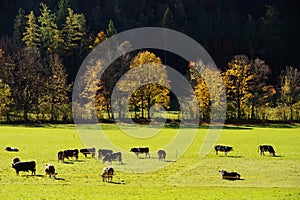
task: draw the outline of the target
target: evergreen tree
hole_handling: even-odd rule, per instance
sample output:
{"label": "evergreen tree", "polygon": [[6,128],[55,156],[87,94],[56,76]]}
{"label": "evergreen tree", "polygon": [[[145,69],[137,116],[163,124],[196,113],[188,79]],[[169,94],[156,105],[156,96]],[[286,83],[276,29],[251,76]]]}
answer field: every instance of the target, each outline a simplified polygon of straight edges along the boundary
{"label": "evergreen tree", "polygon": [[162,22],[161,26],[164,28],[168,28],[172,29],[175,28],[175,23],[173,14],[169,7],[167,7],[162,18]]}
{"label": "evergreen tree", "polygon": [[25,31],[23,35],[23,41],[26,45],[26,47],[34,48],[38,48],[40,45],[40,37],[39,28],[36,22],[36,18],[33,11],[31,11],[29,15],[26,16],[27,20],[27,26]]}
{"label": "evergreen tree", "polygon": [[111,18],[108,25],[108,29],[106,30],[106,34],[108,38],[116,34],[117,34],[117,30],[116,29],[113,21],[112,20]]}
{"label": "evergreen tree", "polygon": [[41,14],[38,18],[38,22],[40,23],[41,45],[41,49],[45,52],[55,52],[58,48],[62,40],[60,35],[60,31],[58,30],[57,26],[54,21],[55,21],[55,16],[47,6],[46,4],[42,3],[39,5],[41,6],[40,10]]}
{"label": "evergreen tree", "polygon": [[23,34],[25,31],[26,22],[25,17],[25,12],[21,7],[18,11],[18,13],[16,17],[15,18],[13,27],[14,29],[13,35],[16,39],[16,40],[21,42],[23,37]]}
{"label": "evergreen tree", "polygon": [[62,28],[64,23],[65,23],[65,20],[68,15],[69,11],[68,13],[68,8],[70,8],[70,4],[69,0],[60,0],[58,4],[58,9],[56,13],[56,22],[57,26],[61,29]]}
{"label": "evergreen tree", "polygon": [[73,49],[77,48],[80,44],[80,42],[86,33],[86,22],[85,17],[83,14],[79,14],[75,13],[74,12],[71,8],[68,8],[68,15],[66,18],[65,24],[62,31],[63,32],[64,44],[65,50],[72,52]]}

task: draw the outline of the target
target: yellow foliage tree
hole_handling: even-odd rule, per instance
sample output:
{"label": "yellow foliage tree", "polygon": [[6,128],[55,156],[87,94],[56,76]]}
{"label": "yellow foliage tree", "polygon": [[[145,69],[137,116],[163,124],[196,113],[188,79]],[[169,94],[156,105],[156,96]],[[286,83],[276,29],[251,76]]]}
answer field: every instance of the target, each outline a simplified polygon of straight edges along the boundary
{"label": "yellow foliage tree", "polygon": [[252,95],[250,91],[251,86],[254,76],[252,70],[251,65],[247,56],[243,55],[236,55],[228,64],[226,71],[223,73],[223,77],[226,89],[227,98],[228,106],[228,110],[230,117],[241,119],[245,112],[250,98],[252,98]]}
{"label": "yellow foliage tree", "polygon": [[144,72],[140,73],[134,74],[135,77],[132,77],[136,85],[141,87],[133,92],[130,102],[133,108],[141,108],[142,112],[142,117],[146,118],[144,110],[146,109],[148,114],[147,117],[149,120],[150,116],[150,108],[156,104],[159,104],[165,108],[169,108],[170,101],[169,92],[170,92],[169,87],[169,80],[167,76],[167,72],[166,67],[162,65],[161,59],[154,54],[148,51],[144,51],[137,54],[130,65],[130,69],[138,67],[148,66],[146,70],[141,70]]}

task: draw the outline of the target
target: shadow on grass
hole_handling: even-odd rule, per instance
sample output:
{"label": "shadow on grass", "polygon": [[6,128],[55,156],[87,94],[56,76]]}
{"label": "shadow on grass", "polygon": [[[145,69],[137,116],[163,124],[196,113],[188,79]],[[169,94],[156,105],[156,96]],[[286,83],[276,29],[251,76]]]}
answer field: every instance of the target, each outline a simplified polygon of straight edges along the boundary
{"label": "shadow on grass", "polygon": [[65,161],[62,163],[67,164],[74,164],[74,162],[70,161]]}
{"label": "shadow on grass", "polygon": [[112,182],[108,182],[106,183],[119,185],[121,184],[124,184],[125,186],[125,182],[121,181],[121,182],[110,181]]}
{"label": "shadow on grass", "polygon": [[46,176],[39,174],[35,174],[37,175],[20,175],[23,177],[27,177],[25,178],[32,177],[44,177]]}
{"label": "shadow on grass", "polygon": [[242,181],[246,179],[239,178],[241,179],[232,178],[226,178],[222,180],[233,181]]}
{"label": "shadow on grass", "polygon": [[[235,158],[242,158],[242,156],[228,156],[226,157]],[[222,156],[225,157],[227,156]]]}
{"label": "shadow on grass", "polygon": [[64,181],[66,179],[62,178],[53,178],[56,180],[60,181]]}

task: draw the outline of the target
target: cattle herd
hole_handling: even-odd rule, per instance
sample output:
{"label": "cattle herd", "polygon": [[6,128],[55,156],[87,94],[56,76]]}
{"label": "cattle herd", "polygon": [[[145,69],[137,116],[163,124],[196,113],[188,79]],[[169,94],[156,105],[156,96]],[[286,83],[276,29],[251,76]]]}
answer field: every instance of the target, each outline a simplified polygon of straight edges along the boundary
{"label": "cattle herd", "polygon": [[[224,170],[220,170],[218,171],[222,174],[222,178],[224,179],[233,180],[239,180],[241,175],[236,172],[228,172]],[[264,152],[269,152],[270,155],[275,156],[275,152],[274,148],[270,145],[260,145],[258,148],[260,155],[261,155],[265,156]],[[233,151],[233,147],[221,145],[217,145],[214,147],[216,154],[217,155],[218,155],[218,151],[223,152],[224,152],[224,155],[227,156],[227,153],[231,151]]]}
{"label": "cattle herd", "polygon": [[[77,161],[79,156],[78,157],[79,152],[83,154],[86,158],[90,154],[92,158],[95,158],[96,148],[84,148],[79,151],[78,149],[59,151],[57,154],[58,158],[58,162],[60,161],[65,162],[65,159],[69,159],[74,157]],[[108,163],[112,164],[112,161],[116,161],[120,164],[123,164],[122,157],[122,152],[113,152],[113,150],[107,149],[98,149],[98,160],[102,160],[103,163],[109,162]],[[21,162],[19,158],[15,157],[12,161],[12,167],[18,176],[20,171],[27,171],[25,172],[31,171],[34,176],[36,172],[36,165],[35,161],[31,161]],[[105,167],[100,175],[103,181],[111,182],[113,178],[114,173],[114,169],[111,167]],[[130,152],[133,152],[138,158],[140,154],[145,154],[145,158],[150,158],[149,147],[135,147],[130,149]],[[224,170],[218,170],[222,175],[223,180],[224,179],[236,180],[240,179],[240,174],[236,172],[228,172]],[[274,148],[270,145],[260,145],[258,148],[261,156],[265,156],[264,152],[269,152],[270,155],[275,156],[275,152]],[[214,147],[217,157],[219,152],[224,152],[225,157],[231,151],[233,151],[233,147],[229,146],[221,145],[217,145]],[[45,167],[45,173],[51,178],[52,175],[55,179],[58,172],[55,172],[55,167],[51,164],[47,163]],[[158,160],[161,161],[166,161],[166,150],[158,150],[157,152]],[[5,150],[8,151],[13,151],[17,152],[20,151],[16,148],[6,147]]]}

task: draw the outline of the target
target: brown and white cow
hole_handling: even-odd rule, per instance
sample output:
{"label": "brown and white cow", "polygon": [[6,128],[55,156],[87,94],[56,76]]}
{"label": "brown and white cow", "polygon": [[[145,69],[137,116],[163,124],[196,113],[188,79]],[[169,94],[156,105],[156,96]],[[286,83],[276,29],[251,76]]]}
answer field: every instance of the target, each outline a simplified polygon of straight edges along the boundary
{"label": "brown and white cow", "polygon": [[112,181],[114,173],[114,169],[111,167],[105,167],[103,170],[102,174],[101,175],[103,182],[105,181],[110,182]]}
{"label": "brown and white cow", "polygon": [[49,175],[50,179],[52,175],[55,179],[57,174],[55,171],[55,167],[52,165],[47,163],[45,167],[45,170],[46,176]]}

